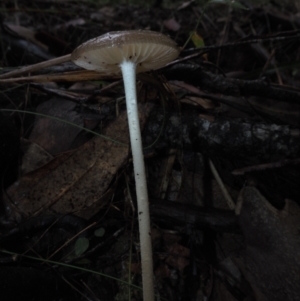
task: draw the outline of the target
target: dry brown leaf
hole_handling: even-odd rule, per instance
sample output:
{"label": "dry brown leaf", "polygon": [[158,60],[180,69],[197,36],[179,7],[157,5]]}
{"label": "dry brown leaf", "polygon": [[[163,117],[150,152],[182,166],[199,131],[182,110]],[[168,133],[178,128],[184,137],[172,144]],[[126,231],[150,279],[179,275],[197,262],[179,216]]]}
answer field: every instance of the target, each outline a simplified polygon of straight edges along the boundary
{"label": "dry brown leaf", "polygon": [[155,277],[156,275],[157,279],[168,278],[171,276],[171,272],[168,266],[165,264],[161,262],[160,261],[160,265],[155,269]]}
{"label": "dry brown leaf", "polygon": [[177,243],[168,248],[168,253],[170,254],[166,259],[166,263],[175,268],[181,271],[187,266],[189,265],[189,260],[187,259],[190,255],[190,250],[187,248]]}
{"label": "dry brown leaf", "polygon": [[239,264],[244,273],[244,275],[251,285],[258,287],[268,300],[280,301],[283,300],[300,300],[300,257],[299,253],[300,243],[299,231],[300,221],[300,208],[298,204],[289,200],[286,201],[286,205],[283,210],[278,210],[272,206],[262,194],[254,187],[247,186],[242,189],[239,197],[236,212],[239,216],[239,221],[246,243],[246,248],[244,253],[239,258]]}
{"label": "dry brown leaf", "polygon": [[[80,128],[70,125],[58,120],[42,116],[37,116],[35,122],[34,127],[30,135],[29,140],[41,146],[44,150],[53,155],[69,150],[74,140],[81,130]],[[78,126],[84,127],[83,118],[75,110],[77,103],[58,97],[54,97],[49,100],[38,105],[36,111],[41,114],[48,115],[58,118],[77,125]]]}
{"label": "dry brown leaf", "polygon": [[52,156],[39,146],[31,141],[22,138],[21,143],[22,151],[24,154],[22,158],[22,164],[21,171],[22,175],[26,174],[39,168],[47,163],[52,160],[53,160],[53,156]]}
{"label": "dry brown leaf", "polygon": [[[42,168],[23,177],[7,190],[7,194],[11,203],[12,218],[18,219],[42,214],[73,214],[88,219],[99,211],[106,203],[97,202],[102,199],[107,199],[106,194],[117,172],[127,162],[129,147],[129,138],[127,120],[127,115],[124,111],[118,118],[107,127],[103,134],[119,142],[123,143],[123,145],[115,143],[102,137],[96,137],[77,150],[71,153],[67,159],[63,159],[64,162],[52,161]],[[150,112],[152,106],[147,104],[139,107],[141,127],[143,127]]]}
{"label": "dry brown leaf", "polygon": [[181,3],[177,9],[179,11],[184,9],[190,6],[196,2],[193,0],[189,1],[186,1]]}

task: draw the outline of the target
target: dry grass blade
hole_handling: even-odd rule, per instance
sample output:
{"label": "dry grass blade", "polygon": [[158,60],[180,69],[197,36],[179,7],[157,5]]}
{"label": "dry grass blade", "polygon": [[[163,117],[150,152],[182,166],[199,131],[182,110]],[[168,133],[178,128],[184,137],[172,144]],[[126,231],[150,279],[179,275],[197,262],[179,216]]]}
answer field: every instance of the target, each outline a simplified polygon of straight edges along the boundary
{"label": "dry grass blade", "polygon": [[48,67],[56,65],[70,61],[70,59],[71,55],[69,54],[67,55],[56,58],[43,62],[31,65],[15,70],[0,75],[0,79],[7,79],[15,76],[19,76],[23,74],[28,73],[34,72],[42,69]]}
{"label": "dry grass blade", "polygon": [[63,81],[70,82],[77,81],[98,80],[103,79],[108,77],[93,71],[80,70],[78,71],[74,71],[56,74],[38,75],[23,77],[0,79],[0,85],[2,84],[13,83],[34,82],[48,82]]}

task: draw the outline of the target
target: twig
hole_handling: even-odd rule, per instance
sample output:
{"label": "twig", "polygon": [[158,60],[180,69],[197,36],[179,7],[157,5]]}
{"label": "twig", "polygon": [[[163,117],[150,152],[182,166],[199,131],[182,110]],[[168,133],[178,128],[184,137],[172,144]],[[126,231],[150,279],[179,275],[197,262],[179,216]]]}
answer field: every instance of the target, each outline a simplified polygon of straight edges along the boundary
{"label": "twig", "polygon": [[235,204],[224,184],[221,178],[212,161],[209,158],[209,165],[212,172],[221,190],[224,197],[225,198],[229,208],[232,210],[236,209],[235,208]]}
{"label": "twig", "polygon": [[56,65],[70,61],[71,54],[69,54],[67,55],[52,59],[46,61],[31,65],[15,70],[0,75],[0,79],[5,79],[10,78],[15,76],[19,76],[26,73],[29,73],[37,71],[41,69],[55,65]]}
{"label": "twig", "polygon": [[252,172],[255,171],[261,171],[279,168],[291,165],[299,165],[300,163],[300,159],[295,159],[291,160],[287,159],[285,160],[280,160],[282,161],[268,163],[255,165],[238,169],[233,170],[232,173],[234,175],[243,175],[246,173]]}

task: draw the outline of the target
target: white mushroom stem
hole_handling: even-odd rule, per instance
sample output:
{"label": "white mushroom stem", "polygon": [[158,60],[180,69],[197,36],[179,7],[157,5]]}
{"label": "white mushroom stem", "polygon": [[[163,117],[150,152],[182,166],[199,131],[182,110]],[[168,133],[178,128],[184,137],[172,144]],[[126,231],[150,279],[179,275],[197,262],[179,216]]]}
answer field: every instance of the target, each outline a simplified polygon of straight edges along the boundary
{"label": "white mushroom stem", "polygon": [[136,88],[136,64],[131,61],[123,61],[120,65],[122,72],[125,90],[126,102],[129,128],[133,161],[134,172],[135,178],[137,199],[139,228],[142,271],[143,289],[143,301],[154,301],[153,268],[152,251],[150,219],[148,196],[146,178],[144,159],[143,155],[141,134],[138,111]]}
{"label": "white mushroom stem", "polygon": [[180,51],[175,42],[168,37],[160,33],[146,30],[131,30],[127,31],[118,31],[110,32],[90,40],[77,47],[72,53],[71,58],[74,63],[86,69],[100,72],[102,74],[119,74],[119,66],[122,71],[125,89],[128,118],[134,170],[135,177],[138,208],[142,272],[143,284],[143,301],[154,301],[154,295],[152,253],[150,226],[150,220],[147,187],[141,137],[137,104],[136,89],[136,72],[144,72],[159,69],[178,57]]}

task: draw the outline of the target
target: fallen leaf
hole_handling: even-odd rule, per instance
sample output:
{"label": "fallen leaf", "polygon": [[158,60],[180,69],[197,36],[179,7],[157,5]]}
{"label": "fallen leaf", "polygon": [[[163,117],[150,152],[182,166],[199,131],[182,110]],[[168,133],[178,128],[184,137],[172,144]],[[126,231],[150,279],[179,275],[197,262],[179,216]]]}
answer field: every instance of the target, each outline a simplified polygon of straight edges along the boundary
{"label": "fallen leaf", "polygon": [[[37,116],[29,140],[37,144],[47,152],[53,155],[69,150],[72,143],[81,130],[80,128],[71,125],[64,122],[47,117],[41,116]],[[52,116],[66,121],[67,122],[73,123],[84,128],[84,123],[80,115],[75,110],[76,104],[75,102],[55,97],[39,105],[36,111],[42,114]]]}
{"label": "fallen leaf", "polygon": [[270,300],[278,301],[285,300],[299,300],[300,292],[300,239],[299,235],[300,223],[300,208],[298,204],[288,199],[283,210],[278,210],[271,205],[267,200],[255,187],[247,186],[242,189],[238,201],[236,211],[239,217],[239,221],[246,243],[246,248],[238,262],[245,276],[250,283],[256,287],[260,288],[261,292]]}
{"label": "fallen leaf", "polygon": [[172,19],[165,20],[163,23],[166,28],[175,32],[179,30],[181,26],[180,25],[174,18],[170,18]]}
{"label": "fallen leaf", "polygon": [[169,267],[165,264],[164,263],[160,263],[160,264],[155,270],[155,276],[161,278],[169,278],[171,274]]}
{"label": "fallen leaf", "polygon": [[190,6],[196,2],[193,0],[189,1],[186,1],[181,4],[177,9],[179,11],[184,9]]}
{"label": "fallen leaf", "polygon": [[188,258],[190,254],[190,250],[187,248],[179,244],[175,244],[168,248],[168,253],[170,254],[166,259],[166,263],[175,268],[181,271],[187,266],[188,266],[190,262],[189,261],[187,258]]}
{"label": "fallen leaf", "polygon": [[21,169],[22,175],[26,174],[39,168],[47,163],[53,159],[53,156],[52,156],[42,148],[38,145],[28,140],[22,138],[21,142],[21,146],[23,154],[22,159],[22,165]]}
{"label": "fallen leaf", "polygon": [[88,238],[84,237],[80,237],[76,240],[75,247],[75,255],[78,256],[82,255],[89,247],[89,242]]}
{"label": "fallen leaf", "polygon": [[196,48],[201,48],[205,46],[205,44],[203,38],[195,31],[191,32],[190,33],[192,42],[193,42]]}
{"label": "fallen leaf", "polygon": [[[126,112],[123,112],[118,118],[107,127],[103,134],[110,138],[124,144],[119,144],[101,137],[97,136],[69,155],[67,159],[63,158],[63,161],[56,160],[52,161],[36,171],[26,175],[7,189],[8,200],[6,200],[11,212],[11,218],[19,220],[25,218],[42,214],[73,214],[87,219],[96,214],[102,207],[106,205],[106,194],[110,191],[109,188],[118,170],[124,165],[127,160],[129,152],[129,138]],[[139,107],[141,127],[142,128],[151,110],[152,105],[148,104]],[[103,200],[102,204],[99,200]]]}

